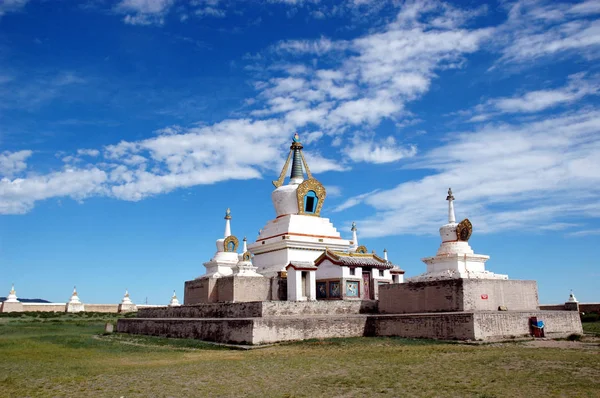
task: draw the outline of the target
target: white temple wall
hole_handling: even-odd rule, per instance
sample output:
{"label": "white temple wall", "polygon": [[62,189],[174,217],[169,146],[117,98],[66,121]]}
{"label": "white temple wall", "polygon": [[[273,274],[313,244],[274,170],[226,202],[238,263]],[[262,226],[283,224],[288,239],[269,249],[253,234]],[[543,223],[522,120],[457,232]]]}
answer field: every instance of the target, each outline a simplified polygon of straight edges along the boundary
{"label": "white temple wall", "polygon": [[330,262],[329,260],[324,260],[318,267],[316,273],[317,279],[326,279],[343,278],[343,268]]}

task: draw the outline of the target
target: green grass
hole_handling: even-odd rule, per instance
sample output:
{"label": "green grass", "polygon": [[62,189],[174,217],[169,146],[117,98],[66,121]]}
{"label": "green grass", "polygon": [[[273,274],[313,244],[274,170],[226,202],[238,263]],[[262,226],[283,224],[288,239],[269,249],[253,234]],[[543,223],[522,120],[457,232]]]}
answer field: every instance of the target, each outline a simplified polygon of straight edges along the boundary
{"label": "green grass", "polygon": [[584,322],[582,323],[585,334],[586,333],[592,334],[600,337],[600,321],[595,321],[597,322]]}
{"label": "green grass", "polygon": [[22,318],[0,318],[0,397],[165,397],[230,396],[280,397],[329,396],[359,397],[368,396],[483,397],[555,396],[596,397],[600,389],[600,348],[579,349],[528,348],[518,343],[479,346],[395,338],[356,338],[317,340],[279,345],[250,351],[232,350],[192,340],[178,340],[116,334],[103,336],[105,318],[96,317]]}

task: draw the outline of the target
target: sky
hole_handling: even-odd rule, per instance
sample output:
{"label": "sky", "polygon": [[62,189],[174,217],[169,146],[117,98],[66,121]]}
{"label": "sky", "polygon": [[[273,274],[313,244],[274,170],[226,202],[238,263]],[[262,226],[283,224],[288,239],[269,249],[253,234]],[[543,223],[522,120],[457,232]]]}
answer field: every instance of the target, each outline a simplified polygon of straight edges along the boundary
{"label": "sky", "polygon": [[66,302],[75,284],[84,303],[117,303],[128,288],[134,303],[167,304],[173,290],[183,297],[183,282],[204,274],[203,264],[215,254],[215,240],[223,236],[225,209],[231,208],[233,234],[253,242],[259,231],[275,214],[270,197],[295,132],[299,132],[312,173],[328,190],[321,216],[329,218],[345,238],[351,239],[350,224],[356,221],[360,243],[381,254],[387,248],[390,261],[404,269],[408,278],[426,271],[421,258],[434,255],[440,243],[438,228],[447,221],[446,189],[453,187],[457,220],[469,218],[475,227],[470,243],[476,253],[491,255],[486,269],[517,279],[538,280],[540,303],[564,303],[572,288],[579,301],[599,302],[600,185],[600,1],[538,1],[462,2],[373,0],[90,0],[84,1],[0,0],[0,296],[14,281],[18,296]]}

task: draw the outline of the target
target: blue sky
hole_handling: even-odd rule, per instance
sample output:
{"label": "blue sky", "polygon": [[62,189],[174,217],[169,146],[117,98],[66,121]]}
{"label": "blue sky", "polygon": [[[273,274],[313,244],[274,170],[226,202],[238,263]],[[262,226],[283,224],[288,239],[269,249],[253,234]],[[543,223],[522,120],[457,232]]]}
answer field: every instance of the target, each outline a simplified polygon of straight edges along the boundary
{"label": "blue sky", "polygon": [[20,296],[65,301],[76,284],[83,302],[117,302],[128,287],[134,302],[167,303],[173,288],[182,296],[183,282],[205,273],[202,264],[215,253],[215,240],[223,235],[225,208],[231,207],[233,234],[253,241],[259,229],[275,214],[269,197],[295,131],[300,133],[311,170],[329,191],[322,213],[349,239],[352,220],[358,224],[360,243],[380,253],[387,247],[390,259],[412,276],[425,271],[420,259],[434,254],[439,244],[438,228],[446,221],[446,188],[453,187],[458,220],[467,217],[474,223],[473,250],[491,256],[487,269],[518,279],[537,279],[541,303],[563,302],[572,288],[580,301],[599,301],[600,187],[600,1],[561,2],[549,1],[466,2],[358,0],[254,0],[162,0],[84,1],[0,0],[0,287],[8,292],[13,281]]}

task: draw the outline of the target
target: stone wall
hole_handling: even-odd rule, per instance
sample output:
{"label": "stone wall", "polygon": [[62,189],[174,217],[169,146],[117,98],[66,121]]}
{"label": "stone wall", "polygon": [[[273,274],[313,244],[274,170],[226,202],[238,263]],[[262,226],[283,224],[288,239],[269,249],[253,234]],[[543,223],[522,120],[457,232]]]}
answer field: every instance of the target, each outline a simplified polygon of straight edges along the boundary
{"label": "stone wall", "polygon": [[84,306],[85,312],[91,312],[112,313],[118,313],[119,304],[85,304],[84,302]]}
{"label": "stone wall", "polygon": [[451,340],[455,339],[464,340],[471,340],[475,339],[473,319],[473,313],[457,313],[431,314],[418,314],[374,316],[372,321],[376,336],[395,336],[411,338],[426,338]]}
{"label": "stone wall", "polygon": [[40,312],[66,312],[66,303],[23,303],[23,311]]}
{"label": "stone wall", "polygon": [[545,323],[545,333],[547,337],[565,337],[573,333],[582,334],[581,323],[577,312],[561,311],[513,311],[501,312],[482,311],[478,312],[460,312],[429,314],[411,314],[385,315],[363,314],[309,315],[292,315],[245,318],[169,318],[118,319],[117,332],[152,335],[168,337],[193,338],[224,343],[259,344],[317,338],[372,336],[395,336],[411,338],[421,338],[471,340],[484,340],[507,339],[514,337],[530,336],[530,317],[534,316]]}
{"label": "stone wall", "polygon": [[447,312],[460,311],[462,307],[463,296],[462,295],[462,280],[458,279],[453,280],[392,284],[379,287],[379,309],[380,313],[385,314],[420,313],[433,312]]}
{"label": "stone wall", "polygon": [[480,279],[451,279],[445,280],[384,285],[380,286],[379,301],[379,309],[381,313],[390,314],[445,312],[468,311],[497,311],[499,307],[503,306],[512,311],[538,310],[538,300],[537,285],[535,281]]}
{"label": "stone wall", "polygon": [[[579,303],[579,311],[585,313],[600,313],[600,303]],[[539,306],[540,310],[569,310],[565,306],[566,302],[565,304],[542,305]]]}
{"label": "stone wall", "polygon": [[537,317],[538,321],[543,321],[545,325],[544,332],[546,337],[565,337],[571,334],[582,334],[583,330],[578,312],[566,311],[532,311],[530,312],[524,311],[508,312],[477,312],[473,314],[475,327],[474,328],[475,334],[474,339],[479,340],[485,340],[503,338],[525,336],[530,336],[529,318],[533,317]]}
{"label": "stone wall", "polygon": [[217,289],[218,302],[241,302],[266,301],[271,299],[271,283],[270,278],[248,277],[228,276],[230,277],[219,278],[216,285]]}
{"label": "stone wall", "polygon": [[262,302],[248,302],[246,303],[217,303],[209,304],[187,305],[179,307],[145,308],[139,309],[137,315],[140,318],[235,318],[258,317],[262,316]]}
{"label": "stone wall", "polygon": [[497,311],[500,306],[504,306],[511,311],[533,311],[538,310],[539,301],[538,301],[537,281],[516,280],[472,279],[463,280],[463,302],[462,311]]}
{"label": "stone wall", "polygon": [[253,336],[251,344],[262,344],[273,343],[283,341],[291,341],[311,339],[353,337],[358,337],[367,335],[367,315],[338,315],[334,316],[279,317],[261,318],[254,320],[254,325]]}
{"label": "stone wall", "polygon": [[296,302],[280,301],[200,304],[190,306],[151,308],[139,308],[137,316],[141,318],[243,318],[289,316],[322,315],[363,314],[377,312],[377,301],[342,301],[337,301]]}
{"label": "stone wall", "polygon": [[336,300],[334,301],[293,302],[282,301],[278,302],[264,302],[262,312],[264,316],[290,316],[313,315],[329,315],[356,314],[377,313],[378,308],[377,301],[367,300],[363,301],[359,300],[346,301],[342,300]]}
{"label": "stone wall", "polygon": [[217,279],[209,278],[198,279],[187,281],[185,282],[184,293],[184,305],[190,305],[204,303],[213,303],[218,301],[218,299],[216,287]]}
{"label": "stone wall", "polygon": [[132,319],[119,319],[117,323],[117,332],[148,335],[177,338],[190,338],[223,343],[250,344],[253,340],[253,319],[201,319],[183,318],[161,319]]}

